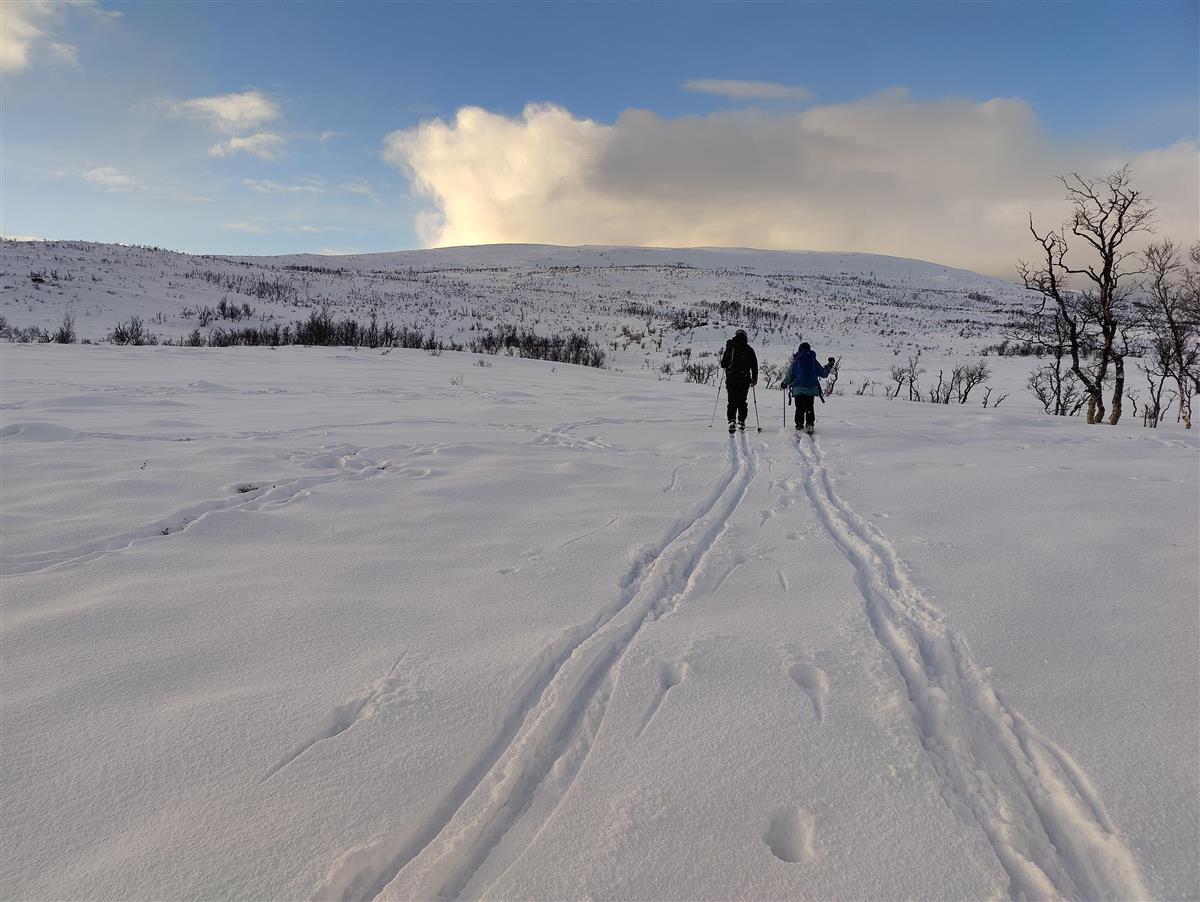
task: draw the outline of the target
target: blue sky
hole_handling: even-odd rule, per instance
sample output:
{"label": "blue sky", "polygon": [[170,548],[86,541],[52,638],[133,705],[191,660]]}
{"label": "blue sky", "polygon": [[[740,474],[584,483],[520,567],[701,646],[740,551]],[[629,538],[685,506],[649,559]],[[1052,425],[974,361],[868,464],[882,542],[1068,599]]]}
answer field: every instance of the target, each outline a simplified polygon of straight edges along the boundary
{"label": "blue sky", "polygon": [[[5,4],[0,25],[3,53],[3,234],[149,243],[195,252],[266,253],[330,250],[376,251],[479,240],[554,240],[564,243],[693,243],[726,238],[773,246],[818,238],[812,231],[768,229],[764,221],[801,218],[857,250],[905,251],[901,202],[934,190],[927,174],[907,175],[926,154],[962,140],[964,155],[979,154],[979,182],[1005,169],[1008,193],[1022,199],[1055,172],[1172,151],[1172,163],[1146,157],[1156,196],[1190,191],[1200,107],[1199,3],[1174,3],[321,3],[137,3]],[[876,155],[856,163],[869,175],[888,165],[889,128],[903,132],[880,215],[899,217],[889,228],[860,220],[870,206],[862,197],[841,203],[804,179],[842,166],[843,151],[814,149],[830,133],[851,148],[874,142]],[[215,113],[199,100],[232,97],[253,108],[239,120]],[[1000,165],[970,140],[998,116],[1005,121],[984,146],[1001,145]],[[974,216],[987,219],[1005,206],[998,187]],[[945,184],[947,206],[969,193],[951,179]],[[787,197],[777,208],[765,203],[773,179]],[[464,106],[489,114],[473,123],[456,118]],[[998,97],[1007,102],[999,111],[979,106]],[[531,155],[539,160],[534,172],[518,171]],[[684,88],[700,79],[713,80],[704,91]]]}

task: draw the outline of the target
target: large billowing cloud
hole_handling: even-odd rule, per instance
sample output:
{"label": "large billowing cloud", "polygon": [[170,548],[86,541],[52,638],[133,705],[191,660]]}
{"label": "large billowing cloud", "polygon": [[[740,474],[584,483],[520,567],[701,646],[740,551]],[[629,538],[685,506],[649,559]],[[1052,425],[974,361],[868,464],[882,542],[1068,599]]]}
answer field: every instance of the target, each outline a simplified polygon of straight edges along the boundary
{"label": "large billowing cloud", "polygon": [[77,47],[57,38],[63,29],[68,11],[84,11],[108,18],[119,17],[119,13],[103,11],[94,0],[1,0],[4,9],[0,14],[0,72],[16,73],[29,69],[37,62],[43,60],[65,62],[74,65],[77,61]]}
{"label": "large billowing cloud", "polygon": [[407,171],[428,206],[416,222],[421,239],[430,246],[512,242],[670,246],[714,246],[861,251],[920,258],[1011,276],[1016,258],[1033,256],[1026,225],[1027,210],[1043,225],[1057,225],[1067,210],[1055,175],[1075,170],[1097,176],[1132,161],[1138,185],[1158,203],[1160,232],[1188,242],[1197,235],[1197,146],[1193,140],[1150,152],[1127,153],[1052,140],[1040,130],[1028,105],[1019,99],[916,101],[898,89],[855,102],[784,113],[742,110],[668,119],[643,110],[628,110],[611,125],[583,119],[556,105],[533,104],[513,118],[468,106],[449,121],[435,119],[386,136],[384,158]]}

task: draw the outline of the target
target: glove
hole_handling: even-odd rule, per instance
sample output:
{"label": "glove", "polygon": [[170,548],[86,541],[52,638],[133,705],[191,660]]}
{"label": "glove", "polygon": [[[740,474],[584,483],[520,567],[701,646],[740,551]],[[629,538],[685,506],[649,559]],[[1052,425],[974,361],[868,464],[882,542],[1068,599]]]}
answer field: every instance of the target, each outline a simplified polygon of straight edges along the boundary
{"label": "glove", "polygon": [[834,357],[830,357],[827,361],[828,365],[833,366],[836,362]]}

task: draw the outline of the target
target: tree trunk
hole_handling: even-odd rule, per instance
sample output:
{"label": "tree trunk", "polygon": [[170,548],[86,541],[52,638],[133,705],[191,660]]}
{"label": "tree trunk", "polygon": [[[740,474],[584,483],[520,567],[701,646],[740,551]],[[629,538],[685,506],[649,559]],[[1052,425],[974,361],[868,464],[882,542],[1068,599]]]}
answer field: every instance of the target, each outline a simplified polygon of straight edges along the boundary
{"label": "tree trunk", "polygon": [[1114,367],[1114,387],[1111,412],[1109,418],[1109,425],[1118,425],[1122,412],[1122,401],[1124,390],[1125,375],[1123,355],[1114,355],[1113,359]]}

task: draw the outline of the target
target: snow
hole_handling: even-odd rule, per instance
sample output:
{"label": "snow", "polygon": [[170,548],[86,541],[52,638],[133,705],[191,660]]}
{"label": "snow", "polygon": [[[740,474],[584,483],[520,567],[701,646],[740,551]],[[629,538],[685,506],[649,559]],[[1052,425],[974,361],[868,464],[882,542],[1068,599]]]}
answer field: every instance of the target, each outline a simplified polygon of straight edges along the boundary
{"label": "snow", "polygon": [[[1016,397],[999,408],[918,404],[847,393],[818,406],[815,439],[791,435],[779,391],[757,392],[763,431],[731,437],[710,422],[715,388],[624,372],[447,351],[5,345],[0,355],[2,594],[0,693],[0,894],[5,898],[1128,898],[1200,896],[1200,619],[1200,475],[1197,437],[1178,428],[1098,427],[1035,413]],[[886,363],[891,339],[854,331],[862,352]],[[1030,362],[1003,359],[1000,378],[1017,388]],[[512,249],[483,249],[461,265],[512,260]],[[927,338],[950,354],[950,326]],[[833,329],[817,351],[843,352]]]}

